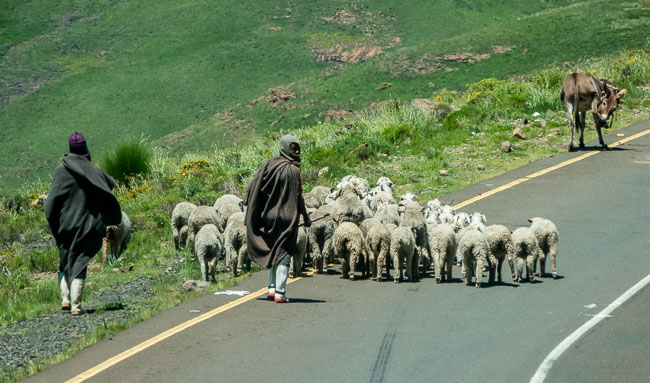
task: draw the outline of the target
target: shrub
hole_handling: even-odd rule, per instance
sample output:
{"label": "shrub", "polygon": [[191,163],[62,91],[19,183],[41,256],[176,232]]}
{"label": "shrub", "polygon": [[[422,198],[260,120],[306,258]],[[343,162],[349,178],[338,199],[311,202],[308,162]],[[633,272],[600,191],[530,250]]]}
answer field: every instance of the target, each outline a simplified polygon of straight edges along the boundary
{"label": "shrub", "polygon": [[123,184],[127,184],[129,179],[139,176],[146,176],[150,173],[151,167],[150,163],[151,157],[151,152],[144,141],[128,140],[119,144],[100,162],[103,170],[119,182]]}
{"label": "shrub", "polygon": [[397,143],[397,144],[416,138],[417,134],[417,131],[414,127],[404,124],[399,125],[389,126],[383,129],[381,133],[381,137],[393,143]]}

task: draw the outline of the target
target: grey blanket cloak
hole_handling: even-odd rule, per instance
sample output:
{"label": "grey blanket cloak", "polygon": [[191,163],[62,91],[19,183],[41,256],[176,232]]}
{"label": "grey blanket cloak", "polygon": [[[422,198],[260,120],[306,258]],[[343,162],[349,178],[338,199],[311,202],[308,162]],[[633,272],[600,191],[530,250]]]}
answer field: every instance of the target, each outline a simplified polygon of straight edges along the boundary
{"label": "grey blanket cloak", "polygon": [[277,265],[286,253],[292,254],[296,244],[298,232],[299,214],[306,211],[303,198],[300,177],[299,164],[280,156],[270,159],[256,174],[247,189],[247,209],[246,213],[247,245],[248,253],[252,260],[262,267],[268,269]]}
{"label": "grey blanket cloak", "polygon": [[107,225],[118,225],[121,221],[121,211],[119,203],[111,191],[115,185],[113,179],[85,158],[75,154],[66,154],[62,160],[62,164],[58,165],[55,171],[47,200],[44,206],[44,211],[59,250],[60,260],[60,271],[64,272],[68,281],[75,279],[84,271],[89,261],[101,248]]}

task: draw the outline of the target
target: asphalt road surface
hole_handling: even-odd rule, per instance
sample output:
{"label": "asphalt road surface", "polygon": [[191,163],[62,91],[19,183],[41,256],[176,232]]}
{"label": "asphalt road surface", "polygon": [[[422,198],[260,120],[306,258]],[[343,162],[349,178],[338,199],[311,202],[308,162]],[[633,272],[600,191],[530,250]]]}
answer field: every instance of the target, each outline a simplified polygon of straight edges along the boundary
{"label": "asphalt road surface", "polygon": [[[547,265],[547,276],[532,283],[512,283],[508,266],[504,265],[504,283],[488,286],[486,272],[481,290],[466,285],[455,267],[453,284],[436,284],[431,275],[416,283],[375,282],[370,280],[347,281],[335,274],[307,276],[288,285],[290,304],[275,304],[254,295],[267,284],[267,272],[259,272],[232,289],[252,291],[246,298],[210,294],[178,306],[84,350],[63,363],[33,376],[31,382],[83,381],[96,382],[435,382],[528,382],[546,357],[564,340],[650,273],[650,133],[603,152],[597,152],[591,142],[584,151],[556,155],[449,195],[456,204],[519,179],[516,185],[462,207],[462,211],[481,211],[488,217],[488,224],[501,223],[512,229],[528,225],[527,218],[538,216],[552,219],[559,229],[558,279],[550,278],[550,261]],[[546,382],[646,382],[650,373],[650,288],[644,287],[566,348],[545,374]],[[650,129],[647,121],[610,133],[605,142],[611,143]],[[595,154],[542,175],[526,176],[589,153]],[[164,332],[189,320],[199,322],[171,334]],[[167,334],[143,344],[160,333]]]}

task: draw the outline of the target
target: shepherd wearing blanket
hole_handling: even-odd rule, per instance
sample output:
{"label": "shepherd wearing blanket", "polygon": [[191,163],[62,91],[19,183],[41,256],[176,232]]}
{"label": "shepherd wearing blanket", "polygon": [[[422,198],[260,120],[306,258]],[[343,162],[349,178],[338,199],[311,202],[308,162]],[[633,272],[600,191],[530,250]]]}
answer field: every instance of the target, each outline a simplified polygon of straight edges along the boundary
{"label": "shepherd wearing blanket", "polygon": [[286,135],[280,139],[279,155],[270,159],[256,174],[247,189],[247,197],[246,224],[248,253],[252,260],[265,269],[270,269],[268,299],[281,303],[289,302],[286,296],[286,285],[291,257],[294,253],[297,240],[300,216],[302,214],[306,228],[310,226],[311,222],[306,210],[302,194],[302,188],[300,176],[300,145],[297,137]]}
{"label": "shepherd wearing blanket", "polygon": [[62,301],[61,310],[71,310],[72,316],[84,313],[81,308],[82,292],[88,264],[91,259],[101,248],[107,225],[119,225],[122,216],[119,203],[111,191],[115,185],[114,180],[90,162],[90,154],[85,139],[82,134],[75,132],[69,139],[70,154],[63,155],[62,162],[55,170],[47,200],[44,206],[45,214],[59,250],[60,262],[58,277]]}

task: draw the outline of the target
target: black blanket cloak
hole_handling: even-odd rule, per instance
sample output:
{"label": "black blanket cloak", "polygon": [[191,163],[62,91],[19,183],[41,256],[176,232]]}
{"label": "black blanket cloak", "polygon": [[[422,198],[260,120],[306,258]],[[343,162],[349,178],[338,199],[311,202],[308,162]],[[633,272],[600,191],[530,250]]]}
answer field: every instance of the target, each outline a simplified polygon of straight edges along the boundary
{"label": "black blanket cloak", "polygon": [[101,248],[107,225],[118,225],[121,221],[121,211],[119,203],[111,191],[115,185],[113,179],[85,158],[75,154],[66,154],[62,160],[62,164],[58,165],[55,171],[47,200],[44,206],[44,211],[59,250],[60,260],[60,271],[64,272],[68,281],[75,279],[83,272],[90,260]]}
{"label": "black blanket cloak", "polygon": [[278,264],[286,253],[292,254],[296,244],[298,232],[299,214],[306,214],[300,178],[299,163],[280,156],[270,159],[256,174],[247,189],[247,209],[246,213],[247,245],[248,253],[252,260],[262,267],[268,269]]}

